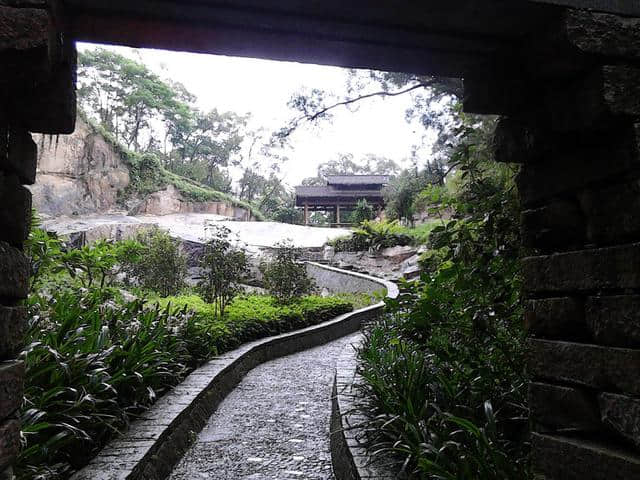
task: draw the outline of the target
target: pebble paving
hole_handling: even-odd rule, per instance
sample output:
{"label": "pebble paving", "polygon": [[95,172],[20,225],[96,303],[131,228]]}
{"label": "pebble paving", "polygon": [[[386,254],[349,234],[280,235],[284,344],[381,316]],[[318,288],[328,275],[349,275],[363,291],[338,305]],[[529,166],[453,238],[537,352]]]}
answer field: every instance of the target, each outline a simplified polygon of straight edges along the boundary
{"label": "pebble paving", "polygon": [[255,480],[281,480],[298,479],[333,480],[329,443],[329,424],[333,375],[337,358],[344,347],[355,342],[357,335],[350,335],[325,345],[269,362],[253,369],[223,402],[199,435],[196,441],[172,473],[170,480],[195,480],[199,479],[222,480],[246,479]]}

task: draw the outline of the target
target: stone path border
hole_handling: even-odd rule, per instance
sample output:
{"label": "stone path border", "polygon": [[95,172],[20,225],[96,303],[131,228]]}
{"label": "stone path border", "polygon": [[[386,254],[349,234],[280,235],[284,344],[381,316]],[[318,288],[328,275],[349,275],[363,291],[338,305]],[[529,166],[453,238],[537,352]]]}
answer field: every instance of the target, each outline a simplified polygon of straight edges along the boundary
{"label": "stone path border", "polygon": [[333,469],[336,480],[390,480],[398,478],[394,474],[375,462],[368,453],[366,448],[361,439],[365,438],[366,432],[364,426],[367,418],[357,411],[355,401],[357,394],[357,386],[361,379],[357,373],[357,355],[356,348],[360,346],[365,336],[360,335],[357,341],[344,348],[337,361],[333,390],[330,435],[330,447],[332,459]]}
{"label": "stone path border", "polygon": [[[360,439],[365,437],[364,423],[367,419],[357,411],[355,403],[357,384],[362,380],[357,373],[357,354],[356,349],[365,338],[361,334],[358,341],[344,348],[337,361],[333,389],[330,434],[330,446],[334,473],[336,480],[353,480],[370,479],[387,480],[396,479],[395,475],[382,466],[374,463]],[[387,282],[387,297],[396,298],[399,293],[398,287],[391,282]]]}
{"label": "stone path border", "polygon": [[[246,373],[259,364],[322,344],[357,331],[361,324],[380,315],[385,304],[381,302],[340,316],[332,320],[300,330],[251,342],[212,360],[194,371],[180,384],[164,396],[148,411],[132,424],[129,430],[106,446],[88,465],[72,476],[71,480],[160,480],[166,478],[226,395],[238,384]],[[389,296],[396,297],[398,291],[395,284],[365,275],[313,263],[314,270],[322,269],[340,276],[354,277],[376,283],[381,289],[386,288]]]}

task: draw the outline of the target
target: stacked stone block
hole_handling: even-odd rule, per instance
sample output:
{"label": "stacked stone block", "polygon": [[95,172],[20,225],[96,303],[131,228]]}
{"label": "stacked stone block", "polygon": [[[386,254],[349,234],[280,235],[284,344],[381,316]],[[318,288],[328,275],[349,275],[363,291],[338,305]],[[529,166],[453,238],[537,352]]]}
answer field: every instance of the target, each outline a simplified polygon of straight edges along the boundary
{"label": "stacked stone block", "polygon": [[37,164],[37,149],[30,132],[57,134],[72,132],[75,118],[75,46],[60,35],[55,14],[55,2],[32,0],[0,0],[0,63],[3,73],[0,79],[0,480],[13,478],[11,466],[20,448],[20,425],[18,413],[23,397],[25,369],[23,361],[16,359],[22,347],[28,312],[22,304],[28,293],[30,266],[23,250],[29,232],[31,213],[31,194],[25,185],[34,184]]}
{"label": "stacked stone block", "polygon": [[523,50],[523,57],[532,59],[535,50],[552,52],[560,57],[531,69],[516,81],[501,80],[500,97],[484,92],[475,77],[469,86],[467,106],[472,110],[503,114],[495,135],[495,151],[498,161],[521,163],[518,185],[522,207],[521,225],[525,255],[522,274],[527,305],[524,322],[529,335],[528,368],[531,379],[529,393],[534,472],[546,480],[640,478],[640,19],[576,10],[561,11],[557,23]]}

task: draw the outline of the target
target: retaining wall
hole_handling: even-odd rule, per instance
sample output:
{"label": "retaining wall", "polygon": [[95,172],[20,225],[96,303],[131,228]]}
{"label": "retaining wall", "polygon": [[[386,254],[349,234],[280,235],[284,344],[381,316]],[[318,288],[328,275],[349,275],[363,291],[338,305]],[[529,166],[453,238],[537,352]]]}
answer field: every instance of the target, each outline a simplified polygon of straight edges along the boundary
{"label": "retaining wall", "polygon": [[366,293],[373,294],[385,289],[389,294],[389,289],[394,292],[397,287],[393,283],[384,281],[364,274],[348,271],[311,262],[307,262],[307,269],[308,275],[315,280],[317,286],[321,289],[325,289],[330,293]]}

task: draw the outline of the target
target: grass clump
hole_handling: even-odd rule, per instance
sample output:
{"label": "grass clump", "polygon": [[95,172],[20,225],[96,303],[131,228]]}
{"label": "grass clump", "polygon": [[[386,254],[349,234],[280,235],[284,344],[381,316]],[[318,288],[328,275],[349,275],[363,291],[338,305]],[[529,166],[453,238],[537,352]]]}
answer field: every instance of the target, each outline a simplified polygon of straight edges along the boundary
{"label": "grass clump", "polygon": [[142,301],[122,302],[108,290],[64,290],[49,296],[32,295],[29,300],[30,322],[26,337],[27,347],[22,355],[26,368],[24,405],[21,411],[22,431],[24,446],[16,465],[17,478],[64,479],[74,470],[82,466],[119,431],[154,402],[156,398],[178,383],[194,368],[211,355],[206,336],[196,325],[193,315],[185,311],[145,307]]}

